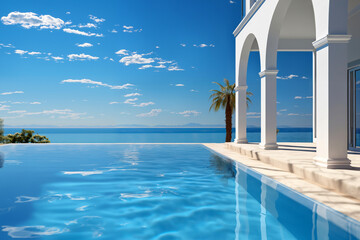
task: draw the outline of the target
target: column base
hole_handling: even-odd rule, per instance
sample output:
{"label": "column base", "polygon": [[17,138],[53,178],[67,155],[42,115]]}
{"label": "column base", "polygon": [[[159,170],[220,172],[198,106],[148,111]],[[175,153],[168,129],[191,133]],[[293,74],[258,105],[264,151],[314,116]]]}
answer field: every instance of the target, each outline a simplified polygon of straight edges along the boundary
{"label": "column base", "polygon": [[245,137],[244,139],[236,139],[235,138],[234,143],[239,144],[244,144],[248,143],[248,141]]}
{"label": "column base", "polygon": [[351,169],[351,162],[348,158],[340,159],[330,159],[319,157],[314,157],[314,163],[319,166],[322,167],[329,169]]}
{"label": "column base", "polygon": [[276,143],[270,144],[266,144],[260,143],[259,146],[261,149],[268,150],[274,150],[278,149],[278,145]]}

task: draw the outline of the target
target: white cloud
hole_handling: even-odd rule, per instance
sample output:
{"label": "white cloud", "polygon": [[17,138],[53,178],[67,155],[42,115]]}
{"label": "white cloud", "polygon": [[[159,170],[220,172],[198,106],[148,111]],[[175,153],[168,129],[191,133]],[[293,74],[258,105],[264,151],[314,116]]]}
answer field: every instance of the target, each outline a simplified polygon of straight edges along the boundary
{"label": "white cloud", "polygon": [[62,60],[64,59],[61,57],[56,56],[52,56],[52,57],[55,61]]}
{"label": "white cloud", "polygon": [[128,50],[124,49],[120,49],[122,50],[117,50],[119,51],[115,52],[115,54],[122,55],[129,55]]}
{"label": "white cloud", "polygon": [[231,0],[229,2],[230,4],[234,4],[236,2]]}
{"label": "white cloud", "polygon": [[301,114],[293,113],[289,113],[288,116],[297,116]]}
{"label": "white cloud", "polygon": [[133,99],[128,99],[123,102],[126,104],[135,104],[135,100],[136,101],[139,99],[137,98],[131,98]]}
{"label": "white cloud", "polygon": [[166,68],[166,66],[162,64],[156,66],[150,65],[144,65],[138,68],[141,69],[154,68],[158,68],[158,69],[162,68]]}
{"label": "white cloud", "polygon": [[155,67],[152,65],[144,65],[140,67],[138,68],[140,69],[145,69]]}
{"label": "white cloud", "polygon": [[143,94],[137,93],[132,93],[124,95],[124,97],[129,97],[140,96]]}
{"label": "white cloud", "polygon": [[27,53],[28,51],[18,49],[14,51],[16,54],[23,55]]}
{"label": "white cloud", "polygon": [[157,46],[155,48],[159,49],[161,47]]}
{"label": "white cloud", "polygon": [[22,114],[23,116],[26,115],[60,115],[60,118],[66,118],[75,119],[79,119],[82,115],[86,115],[86,113],[77,113],[70,109],[54,109],[52,110],[45,110],[38,112],[26,112]]}
{"label": "white cloud", "polygon": [[310,96],[306,96],[304,97],[300,96],[296,96],[293,98],[297,100],[300,99],[311,99],[314,97]]}
{"label": "white cloud", "polygon": [[154,105],[156,103],[152,102],[143,102],[145,103],[136,104],[133,106],[139,107],[143,107],[151,105]]}
{"label": "white cloud", "polygon": [[111,89],[129,89],[129,87],[135,86],[132,84],[127,83],[127,84],[115,86],[112,86]]}
{"label": "white cloud", "polygon": [[[51,53],[44,53],[36,51],[29,51],[17,49],[14,51],[16,55],[17,54],[18,54],[22,56],[26,54],[30,55],[31,56],[38,56],[35,58],[42,59],[49,61],[51,59],[47,56],[51,56],[53,54]],[[44,56],[39,56],[41,55],[46,55]],[[28,57],[23,57],[26,58]]]}
{"label": "white cloud", "polygon": [[43,53],[40,52],[28,52],[29,55],[39,55]]}
{"label": "white cloud", "polygon": [[113,58],[105,57],[104,56],[104,60],[107,60],[108,58],[109,61],[113,61],[114,63],[114,59]]}
{"label": "white cloud", "polygon": [[161,64],[157,66],[154,66],[154,68],[166,68],[166,66],[162,64]]}
{"label": "white cloud", "polygon": [[71,54],[67,56],[69,59],[69,61],[73,61],[77,60],[81,61],[88,60],[95,60],[99,59],[99,57],[88,55],[83,53],[81,54]]}
{"label": "white cloud", "polygon": [[124,25],[123,28],[123,32],[133,33],[134,32],[140,32],[143,30],[141,29],[136,29],[132,26],[128,26]]}
{"label": "white cloud", "polygon": [[24,110],[16,110],[14,111],[8,111],[9,114],[19,114],[26,113],[26,111]]}
{"label": "white cloud", "polygon": [[199,91],[192,89],[191,88],[190,92],[199,92]]}
{"label": "white cloud", "polygon": [[215,45],[213,44],[208,44],[210,45],[206,44],[202,43],[204,44],[195,45],[197,44],[192,45],[195,47],[199,47],[201,48],[208,47],[215,47]]}
{"label": "white cloud", "polygon": [[0,111],[5,111],[9,110],[10,106],[6,105],[0,105]]}
{"label": "white cloud", "polygon": [[261,117],[261,114],[258,112],[247,112],[247,118],[252,119],[257,119]]}
{"label": "white cloud", "polygon": [[92,23],[89,23],[85,24],[79,24],[78,27],[81,28],[96,28],[98,27],[94,24]]}
{"label": "white cloud", "polygon": [[179,87],[183,87],[185,85],[183,84],[177,84],[174,86]]}
{"label": "white cloud", "polygon": [[193,110],[187,110],[182,112],[176,113],[180,115],[181,115],[185,117],[197,116],[201,113],[200,112]]}
{"label": "white cloud", "polygon": [[97,16],[89,15],[89,18],[97,23],[100,23],[105,21],[105,19],[96,17]]}
{"label": "white cloud", "polygon": [[179,44],[183,47],[186,47],[186,44],[183,43]]}
{"label": "white cloud", "polygon": [[79,47],[90,47],[94,46],[90,43],[85,42],[86,43],[79,44],[75,44]]}
{"label": "white cloud", "polygon": [[7,95],[18,94],[22,94],[25,92],[21,91],[14,91],[12,92],[5,92],[0,94],[3,95]]}
{"label": "white cloud", "polygon": [[[300,78],[300,77],[299,75],[291,74],[287,76],[278,76],[275,78],[282,80],[290,80],[296,78]],[[305,76],[302,76],[301,79],[309,79]]]}
{"label": "white cloud", "polygon": [[69,79],[61,81],[61,83],[76,83],[87,84],[100,86],[109,87],[111,89],[127,89],[132,86],[134,86],[133,84],[129,84],[129,83],[122,85],[110,85],[102,82],[90,80],[91,79],[82,79],[78,80],[74,79]]}
{"label": "white cloud", "polygon": [[[176,62],[172,61],[165,60],[161,58],[157,57],[145,57],[153,54],[153,52],[142,54],[140,54],[136,52],[131,52],[125,49],[121,49],[114,53],[119,55],[123,55],[119,62],[125,64],[123,65],[128,66],[132,64],[138,64],[143,65],[138,68],[141,69],[146,69],[150,68],[163,69],[168,68],[169,71],[184,71],[178,67]],[[159,65],[152,65],[152,63],[157,64]],[[167,67],[168,63],[169,64],[171,65]]]}
{"label": "white cloud", "polygon": [[30,12],[20,12],[17,11],[9,13],[7,16],[2,16],[1,21],[6,25],[14,25],[18,24],[27,29],[32,28],[49,29],[59,29],[63,27],[64,26],[64,22],[62,19],[53,17],[49,15],[39,15],[39,17],[36,13]]}
{"label": "white cloud", "polygon": [[71,12],[67,11],[69,12],[66,12],[67,15],[71,14]]}
{"label": "white cloud", "polygon": [[88,32],[80,31],[75,29],[65,28],[62,30],[67,33],[78,34],[78,35],[89,36],[103,37],[103,34],[99,34]]}
{"label": "white cloud", "polygon": [[184,71],[184,69],[182,69],[177,66],[169,66],[168,71]]}
{"label": "white cloud", "polygon": [[11,44],[6,44],[0,43],[0,47],[11,48],[16,48]]}
{"label": "white cloud", "polygon": [[32,105],[37,104],[42,104],[39,102],[34,102],[36,101],[32,102],[25,102],[15,101],[17,102],[9,101],[3,101],[5,102],[1,102],[3,103],[7,102],[11,104],[34,104]]}
{"label": "white cloud", "polygon": [[114,29],[110,32],[114,33],[118,33],[119,32],[115,29]]}
{"label": "white cloud", "polygon": [[18,102],[11,102],[11,104],[26,104],[28,102],[22,102],[16,101]]}
{"label": "white cloud", "polygon": [[127,66],[131,65],[132,64],[148,64],[154,62],[154,59],[149,57],[150,58],[143,57],[150,54],[152,54],[153,53],[143,54],[132,53],[131,55],[121,58],[119,62],[122,63],[123,63]]}
{"label": "white cloud", "polygon": [[288,110],[286,109],[281,109],[280,112],[284,112]]}
{"label": "white cloud", "polygon": [[108,103],[112,105],[112,104],[116,104],[120,103],[115,101],[113,102]]}
{"label": "white cloud", "polygon": [[136,116],[141,117],[152,117],[157,116],[163,111],[160,109],[152,109],[150,112],[146,113],[139,114]]}

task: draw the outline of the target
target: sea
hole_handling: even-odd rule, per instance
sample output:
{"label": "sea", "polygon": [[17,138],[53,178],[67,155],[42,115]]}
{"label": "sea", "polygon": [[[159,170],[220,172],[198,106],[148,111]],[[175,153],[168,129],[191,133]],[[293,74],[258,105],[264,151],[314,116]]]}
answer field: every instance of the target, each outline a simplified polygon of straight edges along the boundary
{"label": "sea", "polygon": [[[226,133],[224,128],[25,128],[33,130],[38,134],[47,136],[52,143],[220,143],[224,142]],[[277,138],[279,142],[312,142],[312,128],[279,128],[279,132]],[[248,142],[260,142],[260,128],[248,128],[247,132]],[[5,134],[21,132],[22,128],[5,128]],[[231,137],[235,138],[235,128]]]}

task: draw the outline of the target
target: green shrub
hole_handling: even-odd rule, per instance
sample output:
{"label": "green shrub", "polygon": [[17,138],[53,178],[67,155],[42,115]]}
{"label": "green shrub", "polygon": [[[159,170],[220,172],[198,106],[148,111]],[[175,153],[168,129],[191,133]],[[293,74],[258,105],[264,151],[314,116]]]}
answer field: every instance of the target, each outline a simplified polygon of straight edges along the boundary
{"label": "green shrub", "polygon": [[3,142],[6,143],[50,143],[49,139],[45,136],[42,136],[38,134],[33,135],[34,133],[34,131],[32,130],[28,130],[22,129],[21,133],[18,132],[14,134],[9,134],[5,137],[4,138]]}

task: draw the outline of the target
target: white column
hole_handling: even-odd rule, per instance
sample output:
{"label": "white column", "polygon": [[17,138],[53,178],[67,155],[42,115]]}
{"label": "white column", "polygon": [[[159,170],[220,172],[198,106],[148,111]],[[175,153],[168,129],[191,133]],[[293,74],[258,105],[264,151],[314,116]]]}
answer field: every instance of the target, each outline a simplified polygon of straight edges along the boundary
{"label": "white column", "polygon": [[316,66],[317,92],[317,150],[315,160],[317,165],[329,168],[350,168],[350,161],[347,157],[347,44],[352,37],[348,35],[328,35],[323,38],[316,41],[313,44],[317,52],[316,55],[317,62]]}
{"label": "white column", "polygon": [[277,144],[277,138],[276,134],[277,124],[276,116],[277,118],[276,89],[276,77],[279,70],[266,70],[259,73],[261,80],[261,140],[260,147],[264,149],[277,149],[278,145]]}
{"label": "white column", "polygon": [[317,89],[316,72],[316,51],[313,51],[313,75],[312,73],[313,81],[313,119],[313,142],[316,143],[317,137],[317,119],[316,121],[317,115]]}
{"label": "white column", "polygon": [[236,134],[234,142],[237,143],[247,143],[247,113],[246,94],[248,86],[238,86],[235,88],[236,92],[236,107],[235,122]]}

